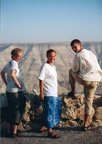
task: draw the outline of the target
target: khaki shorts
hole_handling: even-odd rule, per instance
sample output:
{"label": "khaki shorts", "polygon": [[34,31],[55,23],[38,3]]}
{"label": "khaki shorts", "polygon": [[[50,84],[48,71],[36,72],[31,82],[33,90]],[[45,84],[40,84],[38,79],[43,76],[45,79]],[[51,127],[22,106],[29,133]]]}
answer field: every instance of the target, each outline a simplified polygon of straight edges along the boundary
{"label": "khaki shorts", "polygon": [[98,82],[94,81],[85,81],[80,78],[78,73],[77,72],[73,72],[71,68],[69,71],[69,82],[71,85],[75,85],[76,81],[80,84],[84,86],[85,100],[85,114],[91,115],[92,111],[92,107],[93,99],[94,94],[98,85]]}

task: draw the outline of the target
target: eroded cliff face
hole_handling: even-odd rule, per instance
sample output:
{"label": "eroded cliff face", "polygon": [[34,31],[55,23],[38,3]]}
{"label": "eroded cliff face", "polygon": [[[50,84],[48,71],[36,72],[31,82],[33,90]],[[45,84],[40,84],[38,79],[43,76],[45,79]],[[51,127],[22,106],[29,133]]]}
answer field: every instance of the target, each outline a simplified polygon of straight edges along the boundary
{"label": "eroded cliff face", "polygon": [[[69,71],[69,70],[72,66],[73,58],[75,53],[72,50],[70,46],[70,42],[60,42],[56,43],[26,43],[8,44],[0,44],[0,72],[1,70],[11,58],[10,53],[12,49],[18,47],[22,49],[23,53],[23,58],[21,62],[19,64],[26,87],[28,91],[30,91],[35,88],[38,92],[39,90],[39,83],[37,79],[37,76],[39,72],[41,66],[45,61],[46,63],[46,51],[49,49],[55,49],[57,53],[55,64],[57,70],[58,78],[59,94],[66,93],[70,90],[70,87],[68,83],[69,77],[68,79]],[[101,64],[100,65],[102,69],[102,42],[83,42],[83,47],[90,50],[97,56],[99,64]],[[0,76],[0,92],[5,92],[5,86],[2,81]],[[82,93],[83,91],[83,89],[81,85],[77,84],[76,87],[77,87],[76,89],[78,93]],[[102,84],[100,84],[100,85],[97,89],[96,94],[101,94],[102,96]]]}

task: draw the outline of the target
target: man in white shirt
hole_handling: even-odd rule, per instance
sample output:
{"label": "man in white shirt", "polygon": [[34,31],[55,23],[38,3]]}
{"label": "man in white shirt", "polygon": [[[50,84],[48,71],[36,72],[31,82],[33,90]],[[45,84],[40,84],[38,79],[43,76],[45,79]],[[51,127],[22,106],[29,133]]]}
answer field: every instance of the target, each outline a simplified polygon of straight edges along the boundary
{"label": "man in white shirt", "polygon": [[96,57],[91,51],[84,49],[81,43],[78,39],[74,39],[71,43],[71,46],[73,50],[76,54],[73,61],[73,65],[71,70],[69,70],[69,82],[71,86],[71,90],[73,90],[67,94],[70,96],[75,96],[75,85],[76,81],[82,85],[84,86],[85,98],[85,117],[84,130],[88,130],[89,127],[88,124],[90,117],[90,116],[92,112],[92,108],[93,98],[94,94],[99,82],[102,81],[102,71],[97,61],[97,59]]}

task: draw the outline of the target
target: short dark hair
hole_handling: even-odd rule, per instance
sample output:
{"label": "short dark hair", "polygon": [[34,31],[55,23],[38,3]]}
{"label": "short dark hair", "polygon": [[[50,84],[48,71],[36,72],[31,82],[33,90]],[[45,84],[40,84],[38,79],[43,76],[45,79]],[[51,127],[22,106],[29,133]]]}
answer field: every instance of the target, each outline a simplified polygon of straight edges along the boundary
{"label": "short dark hair", "polygon": [[55,50],[51,49],[49,49],[48,51],[47,49],[46,56],[50,55],[49,54],[49,53],[54,52],[56,53],[54,54],[57,54]]}
{"label": "short dark hair", "polygon": [[81,43],[81,41],[77,39],[73,39],[75,40],[72,40],[70,44],[71,46],[75,43]]}
{"label": "short dark hair", "polygon": [[18,54],[18,53],[22,52],[22,50],[18,48],[16,48],[11,51],[11,56],[17,56]]}

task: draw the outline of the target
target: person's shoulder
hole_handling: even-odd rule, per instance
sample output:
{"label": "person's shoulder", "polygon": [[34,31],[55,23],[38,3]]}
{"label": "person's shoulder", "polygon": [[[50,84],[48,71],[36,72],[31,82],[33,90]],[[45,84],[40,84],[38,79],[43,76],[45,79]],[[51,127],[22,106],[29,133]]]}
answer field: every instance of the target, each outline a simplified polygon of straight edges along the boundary
{"label": "person's shoulder", "polygon": [[18,63],[14,60],[11,60],[10,63],[11,67],[18,67]]}
{"label": "person's shoulder", "polygon": [[17,63],[15,60],[11,60],[11,64],[12,63],[18,64]]}
{"label": "person's shoulder", "polygon": [[43,68],[47,67],[47,63],[43,63],[45,64],[42,64],[41,68]]}
{"label": "person's shoulder", "polygon": [[83,49],[82,52],[85,53],[94,53],[92,51],[87,49]]}
{"label": "person's shoulder", "polygon": [[94,55],[95,57],[95,54],[90,50],[84,49],[83,53],[88,54]]}
{"label": "person's shoulder", "polygon": [[13,60],[7,61],[9,62],[5,65],[7,66],[10,66],[11,65],[11,61]]}
{"label": "person's shoulder", "polygon": [[42,66],[40,68],[40,70],[48,68],[47,67],[47,63],[46,63],[42,64]]}

